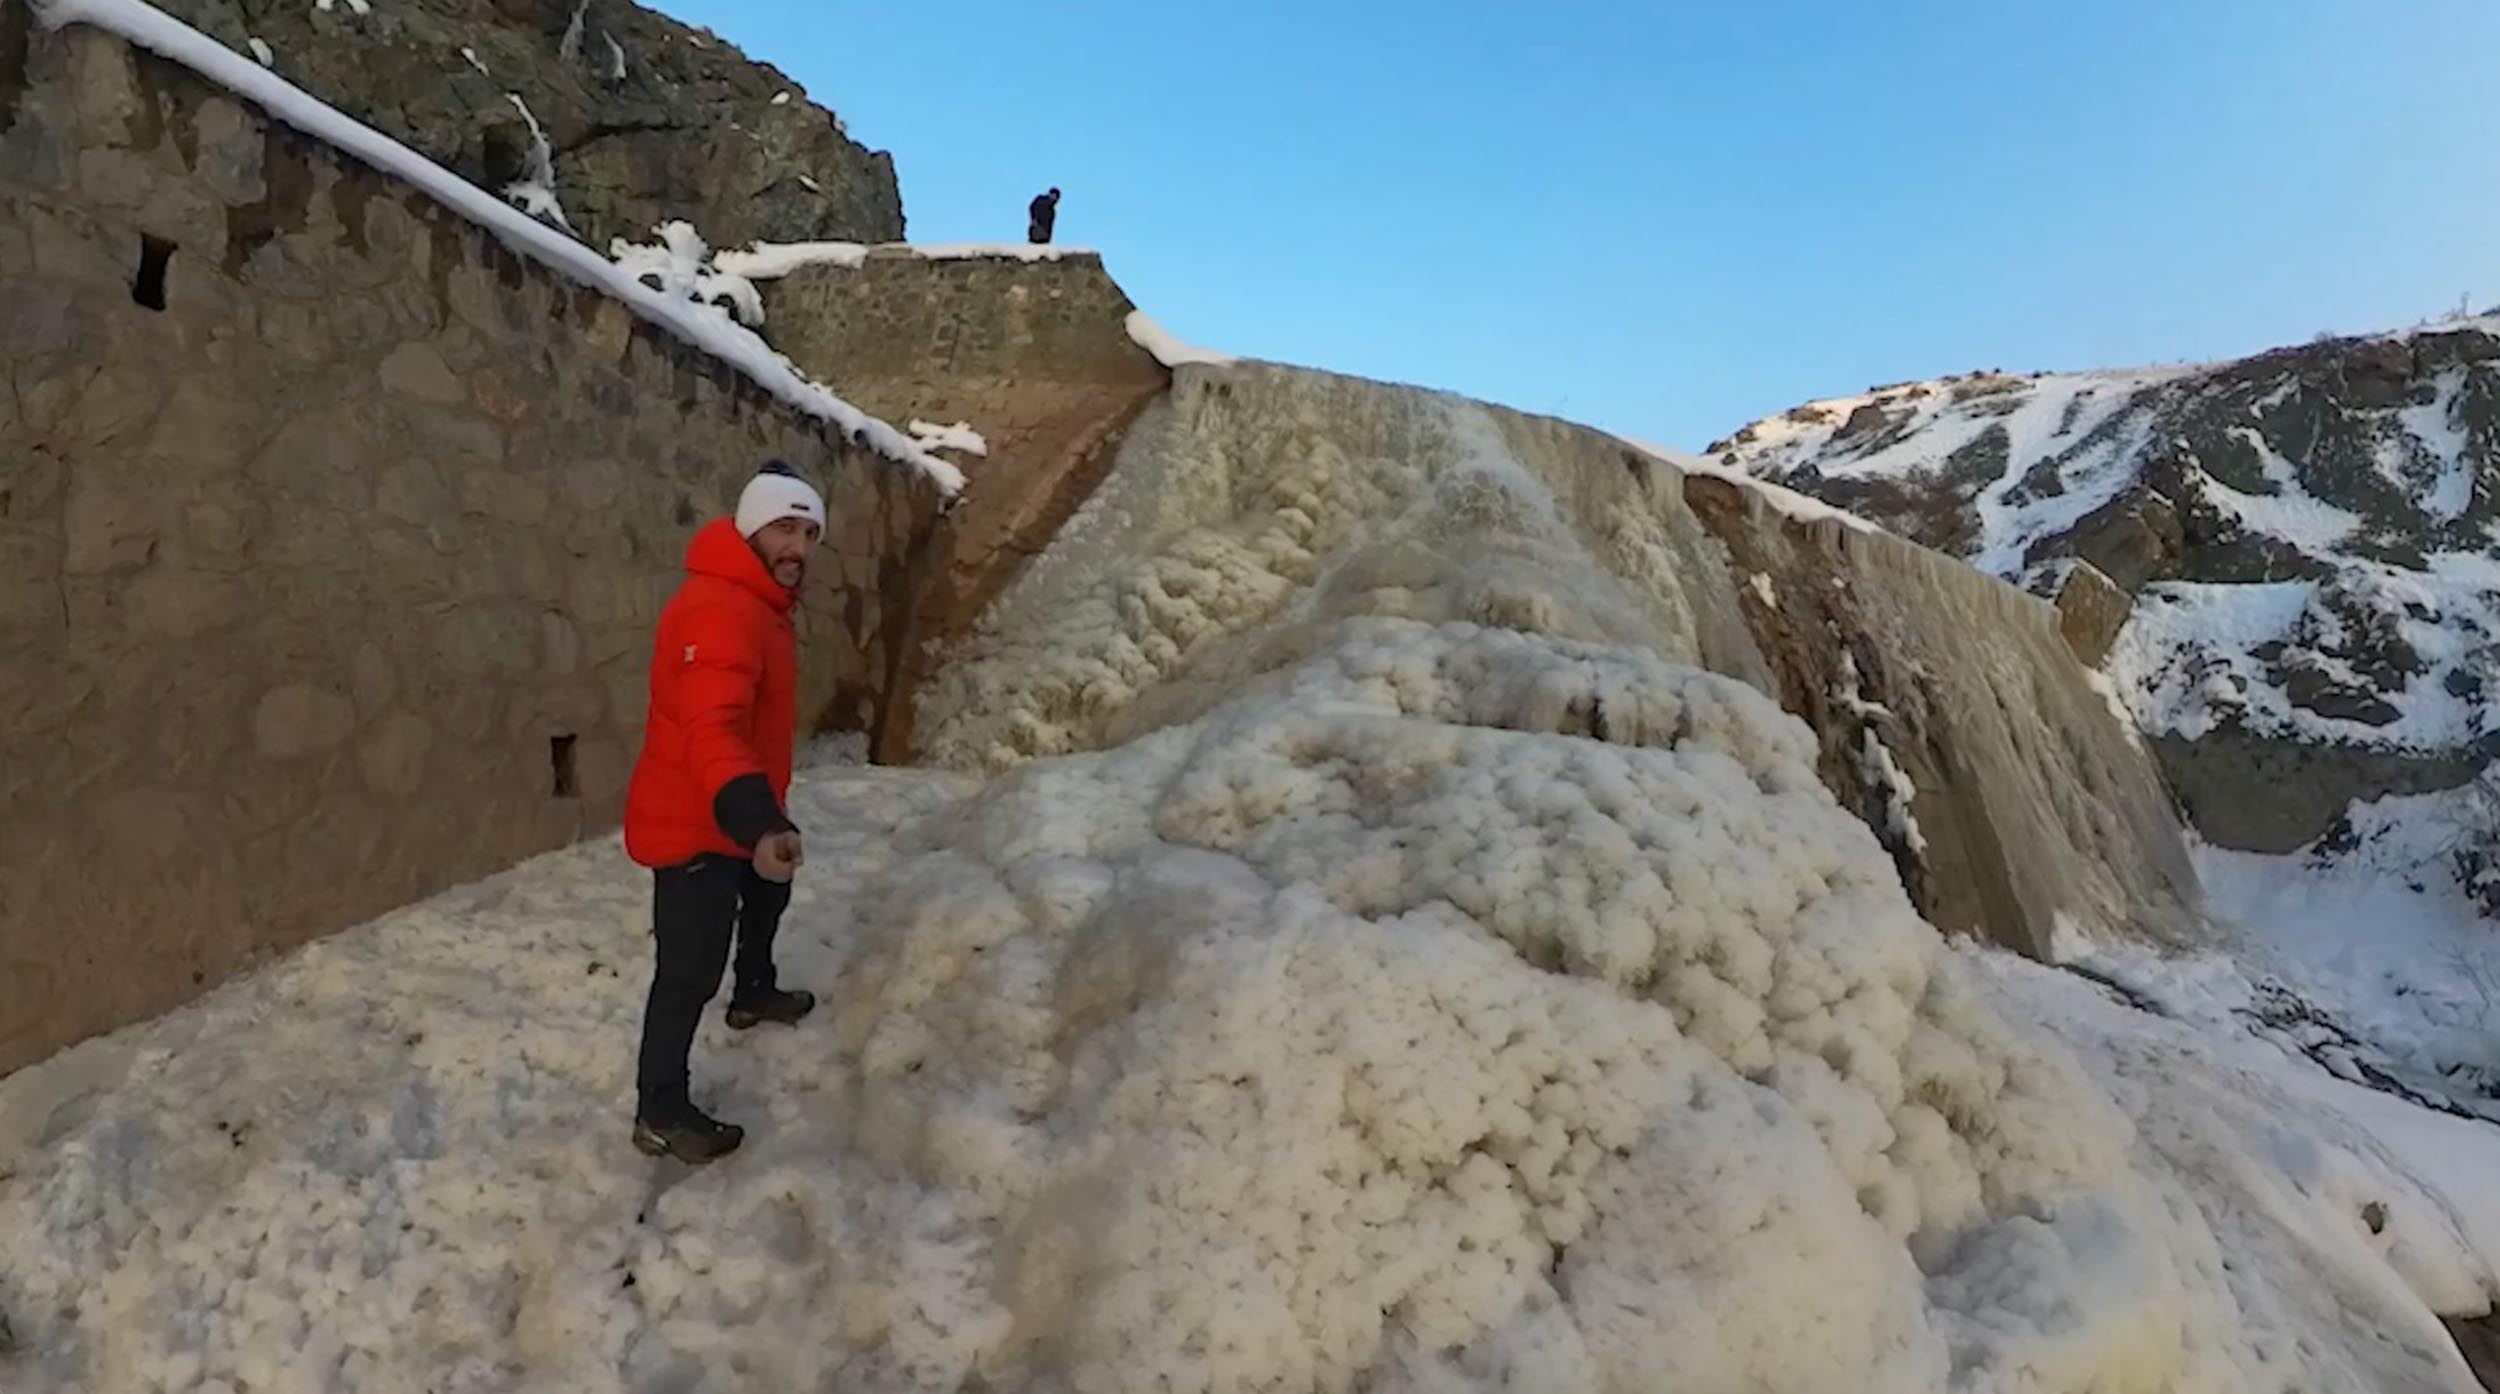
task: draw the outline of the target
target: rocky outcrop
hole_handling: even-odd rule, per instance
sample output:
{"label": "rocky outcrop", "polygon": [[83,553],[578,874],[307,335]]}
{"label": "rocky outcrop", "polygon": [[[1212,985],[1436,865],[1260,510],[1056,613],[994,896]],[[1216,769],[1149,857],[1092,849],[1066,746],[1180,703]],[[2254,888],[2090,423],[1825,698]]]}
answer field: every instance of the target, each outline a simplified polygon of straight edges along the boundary
{"label": "rocky outcrop", "polygon": [[161,8],[242,53],[262,43],[281,76],[491,191],[552,177],[552,192],[574,233],[601,250],[615,237],[643,243],[660,222],[686,219],[717,246],[767,241],[900,239],[904,225],[892,157],[851,140],[837,115],[809,101],[794,81],[710,35],[626,0],[452,0],[367,4],[365,0],[160,0]]}
{"label": "rocky outcrop", "polygon": [[281,126],[179,69],[92,30],[30,31],[22,3],[0,9],[0,799],[0,1071],[179,1003],[255,959],[612,827],[639,736],[651,630],[693,526],[722,510],[758,457],[779,453],[827,483],[836,528],[802,609],[802,700],[817,727],[876,733],[895,683],[888,661],[924,557],[942,555],[940,502],[920,475],[876,458],[613,302],[538,267],[435,202]]}
{"label": "rocky outcrop", "polygon": [[2088,560],[2076,560],[2054,593],[2060,628],[2075,656],[2088,667],[2099,667],[2130,615],[2130,596]]}
{"label": "rocky outcrop", "polygon": [[[1759,422],[1712,448],[1721,461],[1840,506],[2060,601],[2086,654],[2098,652],[2155,743],[2203,833],[2221,845],[2268,851],[2325,834],[2348,799],[2465,778],[2500,733],[2500,711],[2478,697],[2500,647],[2500,610],[2489,578],[2500,573],[2500,319],[2485,317],[2398,334],[2326,341],[2200,368],[2023,377],[1988,374],[1892,387]],[[2095,567],[2126,597],[2133,623],[2105,642],[2112,596],[2066,590],[2077,562]],[[2301,794],[2242,809],[2236,793],[2250,776],[2300,785]]]}
{"label": "rocky outcrop", "polygon": [[[913,607],[914,633],[897,639],[894,660],[906,693],[917,686],[917,665],[927,651],[957,639],[1094,490],[1140,410],[1169,386],[1170,372],[1129,338],[1126,323],[1135,307],[1093,254],[1072,253],[1040,261],[1008,256],[931,258],[898,246],[874,250],[856,266],[817,265],[764,284],[764,296],[775,345],[820,380],[839,383],[848,398],[887,421],[969,427],[981,436],[986,451],[958,457],[971,485],[946,530],[947,553],[924,572],[934,589]],[[906,760],[913,745],[909,702],[901,701],[878,749],[880,759]]]}
{"label": "rocky outcrop", "polygon": [[1745,619],[1772,671],[1770,691],[1818,732],[1823,781],[1886,842],[1921,913],[1942,929],[1978,935],[2045,959],[2067,934],[2187,943],[2202,934],[2198,889],[2156,768],[2074,659],[2057,611],[2006,585],[1900,539],[1833,520],[1790,517],[1757,492],[1723,478],[1689,476],[1683,489],[1692,509],[1727,552]]}

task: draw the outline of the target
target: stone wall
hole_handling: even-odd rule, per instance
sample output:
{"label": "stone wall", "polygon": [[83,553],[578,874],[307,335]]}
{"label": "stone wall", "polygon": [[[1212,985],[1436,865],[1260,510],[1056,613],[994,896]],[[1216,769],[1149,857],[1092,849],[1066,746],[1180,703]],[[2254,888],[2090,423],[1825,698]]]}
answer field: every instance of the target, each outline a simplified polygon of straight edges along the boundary
{"label": "stone wall", "polygon": [[[945,426],[964,421],[984,435],[988,455],[960,461],[972,483],[948,530],[946,565],[929,569],[931,590],[912,607],[917,630],[896,658],[915,678],[937,648],[960,636],[1097,486],[1138,414],[1170,386],[1170,372],[1129,338],[1125,323],[1134,306],[1092,253],[1031,262],[1012,257],[930,259],[904,248],[880,248],[860,268],[810,267],[764,286],[773,341],[806,371],[840,385],[852,401],[899,426],[920,418]],[[878,755],[899,761],[911,755],[911,712],[900,703]]]}
{"label": "stone wall", "polygon": [[0,0],[0,689],[0,1072],[178,1003],[252,960],[613,825],[642,717],[650,624],[674,583],[684,542],[763,455],[782,454],[826,485],[837,532],[805,599],[803,700],[825,727],[874,731],[886,718],[896,602],[944,531],[935,497],[915,475],[863,454],[620,306],[526,261],[424,196],[271,122],[184,71],[89,30],[33,30],[21,0]]}

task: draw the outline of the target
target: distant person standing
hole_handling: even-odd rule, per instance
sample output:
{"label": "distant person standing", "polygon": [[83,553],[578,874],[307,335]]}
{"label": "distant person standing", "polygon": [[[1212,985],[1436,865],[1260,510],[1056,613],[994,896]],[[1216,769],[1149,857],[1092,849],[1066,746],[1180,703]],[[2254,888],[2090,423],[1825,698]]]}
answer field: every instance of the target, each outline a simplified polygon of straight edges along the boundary
{"label": "distant person standing", "polygon": [[1052,239],[1055,227],[1056,210],[1062,193],[1057,187],[1052,187],[1044,194],[1036,197],[1029,206],[1028,239],[1035,244],[1048,244]]}

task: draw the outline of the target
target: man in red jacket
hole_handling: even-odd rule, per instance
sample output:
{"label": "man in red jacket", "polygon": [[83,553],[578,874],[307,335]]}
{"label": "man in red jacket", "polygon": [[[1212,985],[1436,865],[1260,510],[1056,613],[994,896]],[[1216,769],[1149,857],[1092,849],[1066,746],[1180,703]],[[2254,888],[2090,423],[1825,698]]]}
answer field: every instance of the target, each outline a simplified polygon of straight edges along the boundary
{"label": "man in red jacket", "polygon": [[654,870],[656,966],[640,1043],[635,1147],[647,1153],[706,1163],[738,1148],[744,1130],[708,1117],[690,1099],[688,1057],[701,1014],[718,989],[735,937],[735,982],[726,1020],[733,1029],[797,1021],[813,1009],[813,995],[779,988],[770,951],[804,847],[786,811],[796,727],[796,631],[790,614],[825,523],[825,507],[818,493],[780,461],[770,461],[744,489],[733,519],[717,519],[695,535],[685,557],[686,578],[659,620],[651,668],[646,733],[627,796],[624,843],[632,859]]}

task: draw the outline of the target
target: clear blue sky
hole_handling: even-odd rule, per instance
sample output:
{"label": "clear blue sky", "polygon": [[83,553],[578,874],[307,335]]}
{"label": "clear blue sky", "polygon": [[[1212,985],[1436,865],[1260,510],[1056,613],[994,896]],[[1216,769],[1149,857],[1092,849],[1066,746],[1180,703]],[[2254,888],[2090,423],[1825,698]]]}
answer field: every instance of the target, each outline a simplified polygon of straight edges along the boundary
{"label": "clear blue sky", "polygon": [[1132,298],[1182,338],[1236,352],[1453,390],[1692,447],[1801,400],[1970,368],[2081,368],[2227,356],[2312,337],[2413,323],[2471,294],[2478,309],[2500,295],[2500,0],[1968,0],[1958,3],[1773,0],[1369,0],[1188,3],[1184,0],[659,0],[790,73],[869,145],[894,151],[914,241],[1019,240],[1032,193],[1065,188],[1058,240],[1100,248]]}

